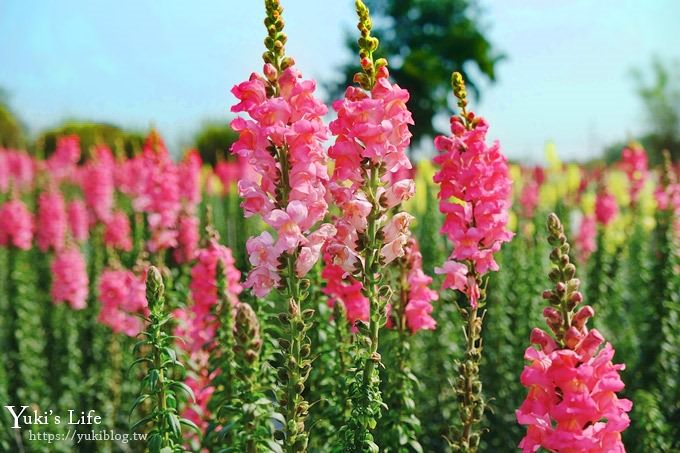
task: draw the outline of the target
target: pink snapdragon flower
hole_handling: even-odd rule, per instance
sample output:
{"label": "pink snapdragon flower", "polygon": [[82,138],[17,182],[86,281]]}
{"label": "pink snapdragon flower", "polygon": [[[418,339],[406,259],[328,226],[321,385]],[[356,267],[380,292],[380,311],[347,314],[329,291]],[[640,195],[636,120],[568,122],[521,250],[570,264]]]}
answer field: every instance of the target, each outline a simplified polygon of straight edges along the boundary
{"label": "pink snapdragon flower", "polygon": [[67,204],[67,213],[69,230],[74,240],[78,242],[84,242],[88,239],[89,233],[89,225],[87,208],[82,200],[73,200]]}
{"label": "pink snapdragon flower", "polygon": [[[258,214],[277,232],[266,261],[250,260],[253,267],[245,283],[259,297],[263,297],[279,284],[278,262],[282,254],[296,255],[299,247],[302,260],[296,264],[296,272],[300,278],[315,264],[320,254],[319,240],[332,235],[329,227],[323,227],[327,234],[312,236],[315,225],[323,219],[328,210],[326,188],[328,177],[326,165],[328,159],[323,143],[327,137],[327,129],[322,118],[327,112],[326,106],[314,96],[315,81],[304,80],[293,64],[279,74],[272,65],[266,64],[263,71],[269,81],[275,81],[278,88],[276,95],[267,96],[267,80],[254,73],[248,80],[237,85],[231,90],[239,102],[231,108],[232,112],[245,112],[251,119],[239,117],[232,121],[231,127],[239,133],[239,138],[231,148],[251,170],[241,172],[238,187],[246,217]],[[248,240],[249,248],[260,248],[265,236]]]}
{"label": "pink snapdragon flower", "polygon": [[52,188],[40,194],[38,200],[38,206],[36,236],[37,247],[43,252],[50,250],[56,251],[62,249],[67,229],[67,216],[65,203],[61,192]]}
{"label": "pink snapdragon flower", "polygon": [[145,275],[136,276],[132,271],[125,269],[105,269],[101,275],[99,285],[99,296],[102,306],[98,318],[99,322],[110,327],[113,332],[122,333],[131,337],[137,336],[143,328],[142,320],[137,315],[148,315],[148,311],[145,293]]}
{"label": "pink snapdragon flower", "polygon": [[196,216],[185,212],[179,216],[177,231],[178,229],[177,243],[178,241],[178,247],[174,250],[173,255],[177,263],[182,264],[190,262],[195,258],[198,248],[200,236],[199,232],[200,222]]}
{"label": "pink snapdragon flower", "polygon": [[57,182],[71,177],[76,173],[76,166],[80,158],[80,150],[79,137],[76,135],[67,135],[59,138],[54,152],[46,162],[47,169],[50,174],[52,179]]}
{"label": "pink snapdragon flower", "polygon": [[12,246],[22,250],[29,250],[32,245],[34,225],[32,214],[21,200],[9,200],[0,207],[0,245],[5,246]]}
{"label": "pink snapdragon flower", "polygon": [[[330,188],[335,202],[342,211],[335,224],[338,234],[333,238],[327,250],[333,261],[349,273],[355,272],[357,264],[362,260],[357,250],[357,238],[364,233],[368,224],[367,219],[374,206],[367,194],[368,186],[378,182],[376,195],[382,211],[386,211],[409,199],[414,195],[415,187],[410,175],[412,166],[405,152],[410,142],[411,134],[407,127],[414,122],[406,106],[409,96],[408,91],[389,81],[389,71],[382,65],[377,72],[375,85],[370,92],[354,86],[348,87],[343,98],[332,104],[339,117],[328,125],[336,138],[335,142],[329,149],[329,156],[336,160]],[[389,235],[381,246],[380,255],[381,263],[387,264],[404,254],[404,247],[410,235],[408,228],[410,217],[402,213],[400,218],[388,220],[387,216],[379,216],[378,228],[385,228]],[[376,168],[385,168],[385,174],[377,181],[370,181],[367,172],[362,165],[362,161],[368,161]]]}
{"label": "pink snapdragon flower", "polygon": [[430,288],[433,279],[422,271],[422,255],[419,250],[415,239],[411,238],[407,243],[405,256],[407,269],[408,301],[404,310],[407,326],[413,334],[421,330],[434,330],[436,327],[436,321],[432,318],[431,314],[433,310],[432,302],[438,299],[438,294]]}
{"label": "pink snapdragon flower", "polygon": [[539,204],[539,193],[540,187],[537,182],[528,179],[522,188],[520,198],[520,202],[523,216],[528,219],[533,218],[535,211]]}
{"label": "pink snapdragon flower", "polygon": [[566,336],[567,347],[560,349],[551,336],[539,329],[533,329],[530,341],[539,348],[528,347],[524,358],[531,363],[524,368],[520,381],[529,391],[525,401],[517,411],[516,416],[519,423],[528,426],[526,435],[519,444],[523,452],[532,453],[542,447],[553,452],[569,453],[586,452],[625,452],[620,433],[627,428],[630,422],[627,412],[631,411],[632,403],[626,399],[619,399],[616,394],[625,387],[618,373],[625,365],[615,365],[611,362],[615,351],[609,343],[600,349],[604,339],[596,329],[588,330],[585,326],[586,321],[594,312],[590,306],[583,306],[575,316],[572,325]]}
{"label": "pink snapdragon flower", "polygon": [[34,181],[35,169],[35,164],[33,158],[26,152],[16,150],[0,148],[0,192],[7,192],[11,187],[20,192],[31,187]]}
{"label": "pink snapdragon flower", "polygon": [[602,225],[605,226],[609,225],[617,216],[619,212],[619,208],[615,197],[605,189],[602,189],[597,195],[595,207],[595,213],[597,222]]}
{"label": "pink snapdragon flower", "polygon": [[51,293],[54,304],[67,302],[73,310],[80,310],[86,308],[86,301],[88,293],[88,279],[84,257],[79,250],[73,247],[66,247],[57,251],[51,267],[52,275],[52,286]]}
{"label": "pink snapdragon flower", "polygon": [[507,228],[512,183],[509,177],[506,157],[500,151],[498,143],[487,147],[485,140],[488,126],[484,119],[468,113],[469,129],[458,115],[451,118],[451,137],[439,136],[435,138],[435,146],[440,153],[433,161],[441,167],[434,177],[434,182],[440,185],[440,211],[446,216],[441,231],[453,244],[453,250],[448,260],[436,273],[446,275],[443,288],[454,288],[466,294],[472,306],[476,307],[480,292],[476,278],[490,271],[499,270],[493,256],[499,250],[502,244],[509,241],[513,235]]}
{"label": "pink snapdragon flower", "polygon": [[633,145],[622,150],[622,159],[620,163],[620,167],[626,174],[628,178],[630,186],[630,196],[633,203],[637,201],[640,192],[649,176],[648,165],[648,159],[646,151],[640,145]]}
{"label": "pink snapdragon flower", "polygon": [[178,177],[180,195],[187,205],[193,206],[201,201],[201,188],[200,181],[202,161],[200,155],[197,150],[191,148],[185,155],[178,168],[179,178]]}
{"label": "pink snapdragon flower", "polygon": [[105,225],[103,237],[104,244],[110,247],[124,251],[128,251],[132,250],[131,228],[129,219],[126,213],[122,211],[116,211],[111,213]]}
{"label": "pink snapdragon flower", "polygon": [[190,287],[192,302],[189,306],[175,310],[174,315],[178,320],[178,325],[174,333],[186,341],[180,345],[185,351],[192,353],[207,347],[209,348],[214,338],[217,326],[217,320],[214,315],[213,310],[218,301],[218,297],[216,280],[217,264],[220,259],[224,265],[224,274],[227,287],[227,292],[231,302],[235,306],[238,302],[238,296],[242,290],[240,283],[240,273],[234,266],[235,262],[229,248],[221,245],[213,237],[207,247],[199,250],[196,256],[196,262],[191,271],[191,280]]}
{"label": "pink snapdragon flower", "polygon": [[177,246],[177,220],[182,207],[181,200],[178,166],[173,162],[160,136],[153,131],[147,138],[143,147],[142,160],[144,167],[142,173],[144,177],[137,197],[134,201],[135,210],[146,212],[151,233],[151,238],[148,245],[149,250],[153,253]]}
{"label": "pink snapdragon flower", "polygon": [[597,249],[596,239],[597,233],[597,226],[595,217],[592,215],[584,215],[581,220],[578,234],[576,238],[576,245],[580,261],[585,263],[593,252]]}
{"label": "pink snapdragon flower", "polygon": [[348,322],[352,327],[358,321],[368,321],[369,317],[369,301],[363,294],[363,285],[352,276],[347,275],[343,268],[333,263],[330,254],[326,253],[324,256],[324,266],[321,275],[325,282],[322,292],[328,296],[328,305],[332,308],[335,303],[341,303],[345,306]]}
{"label": "pink snapdragon flower", "polygon": [[113,208],[115,187],[114,180],[115,163],[111,152],[109,148],[105,146],[99,146],[95,148],[93,157],[83,168],[82,172],[81,183],[85,200],[92,217],[91,222],[100,222],[104,223],[108,221]]}

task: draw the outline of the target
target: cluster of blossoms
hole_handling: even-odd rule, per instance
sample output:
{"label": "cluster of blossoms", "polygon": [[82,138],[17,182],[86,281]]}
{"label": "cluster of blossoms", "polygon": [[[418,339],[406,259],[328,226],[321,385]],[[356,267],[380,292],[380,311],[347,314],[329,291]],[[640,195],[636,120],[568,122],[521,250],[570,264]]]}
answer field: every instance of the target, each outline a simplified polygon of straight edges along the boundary
{"label": "cluster of blossoms", "polygon": [[598,192],[595,205],[595,216],[598,224],[606,226],[615,220],[619,212],[619,208],[615,196],[606,189],[603,189]]}
{"label": "cluster of blossoms", "polygon": [[640,192],[649,176],[648,165],[648,159],[646,151],[638,145],[633,145],[622,150],[622,158],[620,163],[620,167],[626,174],[628,178],[630,186],[630,196],[633,203],[637,201]]}
{"label": "cluster of blossoms", "polygon": [[422,255],[418,249],[417,241],[412,237],[408,242],[405,248],[406,250],[404,258],[408,271],[406,280],[408,288],[408,301],[404,310],[407,326],[413,334],[420,330],[434,330],[436,326],[436,322],[431,315],[433,309],[432,302],[438,299],[438,294],[429,287],[432,282],[432,278],[424,273],[422,269]]}
{"label": "cluster of blossoms", "polygon": [[[297,255],[295,272],[299,278],[304,276],[319,258],[322,246],[326,239],[336,233],[332,225],[323,225],[310,234],[311,228],[327,214],[326,187],[328,177],[326,165],[327,155],[322,143],[327,137],[327,130],[322,118],[327,112],[325,105],[314,97],[315,83],[310,80],[303,80],[300,73],[292,65],[280,73],[268,62],[263,69],[267,79],[253,73],[249,80],[233,87],[232,92],[240,102],[232,107],[232,112],[246,112],[251,119],[237,118],[230,124],[239,134],[239,139],[232,147],[233,152],[248,162],[252,171],[243,173],[238,187],[246,217],[258,214],[277,232],[276,239],[266,232],[248,240],[247,247],[253,267],[245,283],[259,298],[264,296],[280,283],[279,268],[282,254]],[[267,96],[273,82],[278,88],[276,95]]]}
{"label": "cluster of blossoms", "polygon": [[65,203],[61,191],[51,188],[39,195],[38,202],[38,206],[36,236],[36,242],[39,250],[45,252],[49,250],[58,251],[63,247],[68,226],[68,221]]}
{"label": "cluster of blossoms", "polygon": [[595,216],[591,215],[584,215],[581,219],[579,230],[576,240],[576,245],[580,262],[585,263],[593,252],[597,249],[596,236],[597,238],[597,225]]}
{"label": "cluster of blossoms", "polygon": [[223,266],[227,293],[233,308],[238,304],[238,296],[242,290],[240,283],[241,273],[234,267],[235,263],[230,249],[218,243],[216,239],[211,238],[207,246],[197,251],[195,263],[191,271],[191,281],[190,286],[192,302],[189,306],[175,310],[173,316],[178,322],[173,334],[185,340],[178,345],[187,353],[191,375],[185,382],[194,392],[196,399],[195,403],[186,407],[182,415],[192,421],[204,430],[207,426],[209,415],[207,405],[215,389],[210,384],[219,370],[210,372],[209,360],[219,321],[215,315],[215,308],[218,303],[217,272],[219,261]]}
{"label": "cluster of blossoms", "polygon": [[182,347],[188,352],[193,353],[205,348],[213,342],[218,322],[214,313],[214,308],[218,302],[216,278],[218,260],[223,263],[225,280],[227,284],[227,291],[234,307],[238,302],[238,295],[242,290],[240,283],[240,273],[234,266],[234,259],[229,248],[219,244],[216,239],[211,239],[206,247],[198,250],[195,263],[191,271],[191,280],[190,287],[192,302],[188,307],[175,310],[174,315],[178,322],[175,334],[185,340]]}
{"label": "cluster of blossoms", "polygon": [[369,301],[363,293],[363,286],[360,281],[351,276],[346,275],[346,271],[338,265],[333,263],[330,254],[324,252],[324,266],[321,275],[326,284],[322,290],[324,294],[328,296],[328,304],[331,308],[337,303],[342,303],[346,310],[346,316],[349,323],[352,327],[358,321],[368,321],[369,315]]}
{"label": "cluster of blossoms", "polygon": [[80,150],[79,137],[75,135],[71,135],[58,138],[56,149],[45,163],[46,169],[54,181],[58,183],[64,180],[72,180],[77,179],[77,174],[76,170],[80,157]]}
{"label": "cluster of blossoms", "polygon": [[89,236],[89,222],[87,208],[84,202],[81,200],[76,199],[68,203],[67,208],[67,214],[69,230],[73,239],[78,242],[85,242]]}
{"label": "cluster of blossoms", "polygon": [[177,246],[177,234],[176,225],[181,208],[179,176],[178,167],[172,160],[164,143],[158,134],[152,132],[145,141],[141,157],[143,178],[141,180],[141,186],[133,205],[137,211],[146,213],[151,234],[148,249],[153,253]]}
{"label": "cluster of blossoms", "polygon": [[35,165],[33,159],[25,152],[14,150],[0,148],[0,192],[8,192],[10,188],[20,191],[29,187],[33,184],[35,172]]}
{"label": "cluster of blossoms", "polygon": [[0,246],[12,246],[22,250],[29,250],[32,245],[34,225],[33,216],[24,203],[20,200],[9,200],[0,207]]}
{"label": "cluster of blossoms", "polygon": [[436,269],[436,273],[445,275],[444,288],[453,288],[465,293],[472,307],[476,307],[480,294],[478,277],[490,271],[497,271],[498,267],[493,254],[498,252],[502,244],[512,239],[512,233],[506,229],[510,204],[511,186],[506,158],[500,151],[498,142],[489,147],[484,143],[488,127],[484,119],[469,113],[464,118],[451,116],[451,137],[439,136],[435,138],[435,145],[440,154],[433,159],[441,168],[434,176],[435,183],[440,184],[440,211],[446,215],[441,231],[453,243],[453,251],[442,267]]}
{"label": "cluster of blossoms", "polygon": [[111,152],[107,146],[99,146],[95,148],[92,157],[81,170],[81,186],[83,190],[84,198],[90,214],[90,223],[93,224],[98,221],[106,224],[110,219],[114,203],[115,182],[114,181],[114,169],[115,163]]}
{"label": "cluster of blossoms", "polygon": [[137,275],[128,269],[105,269],[101,275],[99,285],[99,296],[102,306],[98,318],[99,322],[110,327],[113,332],[120,333],[133,337],[139,334],[143,327],[143,323],[138,314],[148,315],[148,311],[145,294],[145,283],[146,277],[144,273]]}
{"label": "cluster of blossoms", "polygon": [[527,426],[527,433],[519,445],[525,453],[535,452],[541,447],[554,452],[625,452],[620,433],[631,423],[627,415],[633,404],[628,400],[618,398],[616,394],[625,387],[618,373],[625,366],[612,364],[614,351],[610,343],[600,348],[605,338],[595,329],[588,329],[586,324],[594,314],[592,307],[586,305],[576,310],[584,298],[579,290],[580,282],[575,276],[576,268],[570,262],[568,254],[570,247],[558,218],[552,213],[548,221],[549,241],[554,247],[550,257],[553,267],[550,276],[555,285],[554,289],[545,291],[543,297],[551,304],[544,309],[543,315],[554,337],[536,327],[531,334],[531,343],[538,347],[529,346],[523,357],[530,362],[521,373],[521,382],[528,390],[527,398],[516,412],[517,422]]}
{"label": "cluster of blossoms", "polygon": [[[416,191],[413,180],[408,176],[411,164],[405,152],[412,136],[407,126],[413,123],[412,116],[406,106],[409,96],[408,91],[390,83],[388,69],[384,65],[377,71],[375,84],[369,93],[360,87],[348,86],[344,98],[332,104],[339,117],[329,124],[331,131],[337,138],[329,150],[329,156],[336,160],[330,186],[333,197],[342,214],[336,221],[337,234],[328,245],[327,250],[335,264],[339,265],[345,272],[351,274],[364,265],[359,246],[360,238],[366,234],[369,215],[376,217],[378,225],[383,224],[380,257],[382,264],[387,264],[404,255],[404,247],[410,235],[409,225],[413,217],[404,212],[399,212],[387,220],[386,212],[412,197]],[[381,211],[376,213],[376,200]]]}
{"label": "cluster of blossoms", "polygon": [[105,245],[114,249],[125,251],[130,251],[132,247],[131,231],[130,222],[128,216],[125,212],[117,210],[111,213],[105,225],[103,236],[103,240]]}
{"label": "cluster of blossoms", "polygon": [[79,250],[71,247],[65,247],[57,252],[51,266],[52,275],[53,277],[51,295],[54,304],[66,302],[75,310],[85,309],[88,292],[88,279],[84,257],[82,255]]}

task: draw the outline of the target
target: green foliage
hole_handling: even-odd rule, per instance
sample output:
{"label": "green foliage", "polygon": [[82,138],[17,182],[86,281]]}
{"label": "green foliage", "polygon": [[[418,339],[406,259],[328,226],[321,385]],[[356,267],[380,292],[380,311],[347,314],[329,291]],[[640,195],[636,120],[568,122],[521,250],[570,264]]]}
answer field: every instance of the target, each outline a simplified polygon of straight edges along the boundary
{"label": "green foliage", "polygon": [[203,162],[214,166],[220,159],[225,159],[228,154],[232,144],[238,139],[238,134],[229,126],[227,122],[217,121],[209,121],[203,123],[200,128],[195,134],[193,138],[194,145],[198,151]]}
{"label": "green foliage", "polygon": [[19,148],[25,146],[25,138],[22,124],[0,96],[0,147],[11,148]]}
{"label": "green foliage", "polygon": [[[367,0],[366,3],[372,12],[375,36],[380,40],[381,45],[377,55],[389,59],[391,74],[398,84],[410,92],[409,108],[413,114],[415,125],[410,128],[416,143],[423,137],[436,134],[433,122],[434,116],[449,110],[449,75],[454,71],[460,71],[473,89],[477,80],[465,71],[471,62],[476,66],[480,73],[491,81],[495,80],[495,68],[501,57],[486,36],[480,24],[479,8],[468,0]],[[332,93],[335,98],[351,82],[356,66],[354,59],[342,69],[345,76],[334,88]],[[356,45],[353,39],[348,39],[348,47],[354,51]]]}
{"label": "green foliage", "polygon": [[79,136],[83,161],[87,158],[89,150],[96,145],[104,144],[120,155],[131,156],[140,151],[145,137],[139,133],[127,131],[115,125],[90,121],[66,121],[58,126],[41,132],[35,140],[36,153],[44,157],[49,157],[56,148],[58,138],[67,135],[75,135]]}

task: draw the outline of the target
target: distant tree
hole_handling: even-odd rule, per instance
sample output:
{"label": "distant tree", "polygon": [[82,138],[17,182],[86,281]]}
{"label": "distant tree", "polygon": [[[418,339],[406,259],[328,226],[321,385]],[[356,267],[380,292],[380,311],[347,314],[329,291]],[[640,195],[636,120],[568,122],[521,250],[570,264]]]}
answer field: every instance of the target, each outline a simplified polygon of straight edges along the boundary
{"label": "distant tree", "polygon": [[95,145],[104,144],[110,147],[116,154],[130,156],[134,155],[140,150],[144,141],[144,135],[136,132],[130,132],[112,124],[83,121],[66,121],[58,126],[41,132],[36,139],[34,147],[37,153],[47,157],[54,152],[58,138],[62,136],[74,134],[79,137],[84,160],[87,158],[89,150]]}
{"label": "distant tree", "polygon": [[194,144],[198,151],[204,163],[214,165],[220,159],[225,159],[231,146],[238,139],[238,134],[224,121],[210,121],[204,123],[194,137]]}
{"label": "distant tree", "polygon": [[651,69],[648,73],[638,69],[634,73],[636,84],[636,90],[642,100],[647,118],[649,131],[639,139],[648,149],[654,163],[659,163],[661,159],[661,152],[664,148],[669,150],[674,161],[680,160],[680,61],[665,63],[656,58],[652,61]]}
{"label": "distant tree", "polygon": [[[416,125],[411,128],[415,141],[425,136],[432,136],[437,132],[432,121],[437,113],[448,113],[450,105],[450,76],[453,71],[459,71],[464,75],[467,85],[478,95],[478,78],[472,75],[479,73],[492,81],[496,79],[495,67],[502,56],[487,39],[480,23],[480,11],[471,0],[365,0],[374,20],[373,26],[374,34],[381,41],[377,56],[388,58],[390,73],[400,86],[409,90],[411,97],[408,105],[413,114]],[[340,83],[331,87],[331,94],[336,98],[351,81],[359,63],[356,55],[343,67],[345,77]],[[356,54],[356,38],[348,39],[347,44],[352,50],[352,56]],[[469,63],[476,65],[478,71],[469,72]]]}
{"label": "distant tree", "polygon": [[15,148],[20,148],[25,146],[25,140],[24,127],[21,122],[11,109],[9,105],[9,95],[4,89],[0,88],[0,147]]}

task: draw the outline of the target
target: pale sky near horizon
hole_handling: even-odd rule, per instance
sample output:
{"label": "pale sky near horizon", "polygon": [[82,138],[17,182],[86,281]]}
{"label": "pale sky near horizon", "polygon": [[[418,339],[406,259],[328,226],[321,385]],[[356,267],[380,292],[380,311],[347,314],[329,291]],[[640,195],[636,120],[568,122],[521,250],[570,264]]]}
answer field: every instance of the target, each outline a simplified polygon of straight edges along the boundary
{"label": "pale sky near horizon", "polygon": [[[115,2],[99,0],[0,0],[0,86],[10,92],[10,103],[33,132],[56,124],[64,118],[92,119],[143,130],[153,123],[176,149],[188,140],[204,119],[227,120],[233,99],[228,89],[261,68],[263,1],[223,0],[180,1],[122,0]],[[653,55],[667,61],[680,59],[680,38],[675,34],[680,11],[680,1],[670,0],[562,0],[484,0],[482,17],[492,43],[508,57],[498,65],[498,83],[484,88],[482,99],[472,107],[491,122],[490,137],[499,139],[507,155],[532,162],[542,159],[544,142],[552,139],[563,157],[575,159],[591,157],[608,144],[640,131],[644,120],[642,107],[634,91],[631,69],[649,67]],[[345,32],[353,30],[355,19],[352,0],[334,1],[282,0],[289,42],[287,49],[306,76],[324,81],[334,77],[335,69],[351,55],[344,47]]]}

